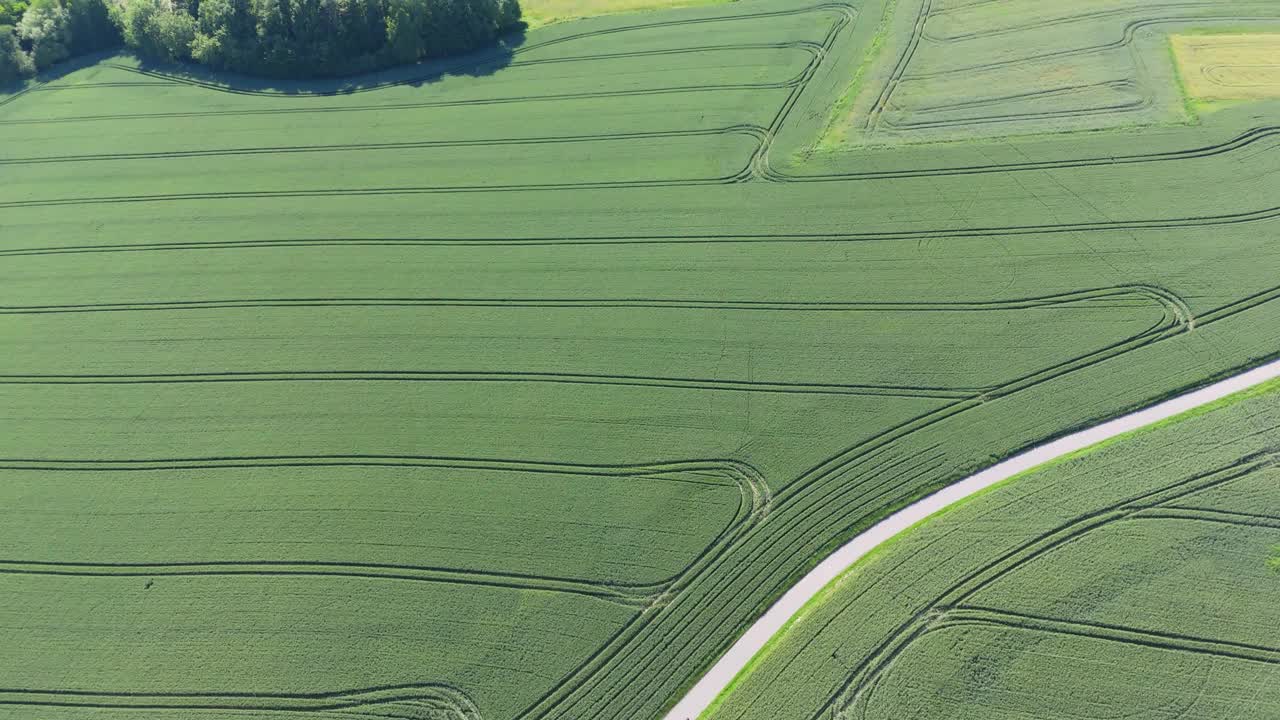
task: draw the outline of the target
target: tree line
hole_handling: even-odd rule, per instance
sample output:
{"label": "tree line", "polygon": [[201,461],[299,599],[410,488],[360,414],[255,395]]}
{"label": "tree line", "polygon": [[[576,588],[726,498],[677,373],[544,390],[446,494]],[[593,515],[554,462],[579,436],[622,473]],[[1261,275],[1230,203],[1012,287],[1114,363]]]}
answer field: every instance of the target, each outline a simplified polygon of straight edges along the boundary
{"label": "tree line", "polygon": [[303,78],[346,75],[474,50],[493,43],[502,33],[521,27],[519,0],[0,0],[0,85],[13,82],[70,57],[123,45],[147,60],[163,62],[194,62],[216,69],[277,78]]}

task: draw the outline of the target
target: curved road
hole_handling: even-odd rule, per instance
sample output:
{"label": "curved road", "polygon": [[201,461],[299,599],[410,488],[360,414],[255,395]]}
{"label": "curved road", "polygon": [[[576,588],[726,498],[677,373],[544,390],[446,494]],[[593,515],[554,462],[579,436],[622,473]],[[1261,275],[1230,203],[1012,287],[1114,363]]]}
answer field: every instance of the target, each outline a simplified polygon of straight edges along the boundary
{"label": "curved road", "polygon": [[824,587],[873,549],[919,521],[986,488],[1039,465],[1106,440],[1169,418],[1280,376],[1280,359],[1251,370],[1026,451],[947,487],[892,514],[843,545],[803,577],[758,619],[665,716],[663,720],[694,720],[705,711],[730,682],[783,626],[791,618]]}

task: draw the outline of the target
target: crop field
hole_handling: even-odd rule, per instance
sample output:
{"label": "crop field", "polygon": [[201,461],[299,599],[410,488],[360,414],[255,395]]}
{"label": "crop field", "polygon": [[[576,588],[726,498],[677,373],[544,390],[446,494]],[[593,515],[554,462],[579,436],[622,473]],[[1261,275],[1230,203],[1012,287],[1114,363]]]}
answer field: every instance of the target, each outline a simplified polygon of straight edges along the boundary
{"label": "crop field", "polygon": [[735,0],[528,0],[521,4],[523,20],[532,28],[537,28],[556,22],[621,13],[633,13],[666,10],[737,1]]}
{"label": "crop field", "polygon": [[904,534],[839,580],[710,713],[709,718],[966,718],[998,720],[1033,717],[1259,718],[1280,716],[1280,688],[1271,681],[1280,665],[1280,612],[1274,600],[1280,581],[1273,557],[1280,545],[1280,384],[1223,401],[1213,408],[1112,442],[999,486]]}
{"label": "crop field", "polygon": [[[911,3],[748,1],[554,23],[483,54],[327,83],[283,84],[105,57],[70,66],[0,100],[0,597],[0,718],[105,718],[371,717],[626,720],[659,716],[773,599],[826,552],[893,509],[1019,449],[1274,357],[1280,340],[1280,101],[1260,97],[1187,122],[1108,132],[1035,133],[997,139],[979,128],[970,140],[815,153],[826,129],[857,108],[909,39],[896,26],[920,13]],[[1180,9],[1222,30],[1268,14],[1267,5],[1223,2]],[[1015,24],[1077,4],[1100,34],[1121,29],[1128,16],[1084,0],[999,16]],[[1183,107],[1167,35],[1143,79]],[[1159,119],[1119,111],[1097,116],[1116,126]],[[1151,30],[1193,31],[1192,19]],[[988,62],[967,49],[952,61]]]}
{"label": "crop field", "polygon": [[1206,100],[1233,100],[1267,98],[1280,96],[1280,33],[1240,33],[1236,34],[1203,34],[1172,37],[1173,49],[1186,90],[1191,97]]}
{"label": "crop field", "polygon": [[1189,120],[1169,56],[1169,35],[1183,29],[1280,27],[1280,8],[1273,3],[1247,0],[1172,2],[1165,0],[1072,0],[1049,4],[1036,0],[896,0],[897,7],[883,34],[883,57],[867,69],[862,93],[833,128],[830,140],[854,145],[968,139],[976,137],[1178,123]]}

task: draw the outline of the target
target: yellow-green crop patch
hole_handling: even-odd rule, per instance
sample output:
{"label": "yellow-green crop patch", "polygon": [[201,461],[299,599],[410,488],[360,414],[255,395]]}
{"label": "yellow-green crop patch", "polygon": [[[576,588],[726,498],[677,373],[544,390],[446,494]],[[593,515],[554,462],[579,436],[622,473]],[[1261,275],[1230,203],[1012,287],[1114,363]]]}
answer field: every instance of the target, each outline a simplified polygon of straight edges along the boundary
{"label": "yellow-green crop patch", "polygon": [[1191,97],[1201,100],[1246,100],[1280,97],[1280,34],[1270,33],[1202,34],[1172,36],[1171,41],[1185,89]]}

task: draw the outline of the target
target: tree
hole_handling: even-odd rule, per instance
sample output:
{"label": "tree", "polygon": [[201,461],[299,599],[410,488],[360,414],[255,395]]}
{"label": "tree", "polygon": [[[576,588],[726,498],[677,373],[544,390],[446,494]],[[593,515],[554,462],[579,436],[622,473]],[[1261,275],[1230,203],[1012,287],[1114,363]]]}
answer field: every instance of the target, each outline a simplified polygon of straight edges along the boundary
{"label": "tree", "polygon": [[196,20],[185,12],[178,10],[162,10],[149,18],[144,30],[151,36],[158,56],[165,61],[186,61],[192,58],[191,49],[196,33]]}
{"label": "tree", "polygon": [[426,55],[428,50],[426,32],[428,21],[427,6],[423,0],[387,0],[385,20],[386,26],[386,51],[392,63],[402,64],[416,61]]}
{"label": "tree", "polygon": [[248,0],[204,0],[199,3],[197,30],[191,46],[191,55],[195,61],[217,69],[247,70],[256,67],[255,53],[257,44],[256,25]]}
{"label": "tree", "polygon": [[0,25],[0,86],[8,85],[31,75],[34,71],[34,66],[29,56],[22,50],[13,27],[5,25]]}
{"label": "tree", "polygon": [[27,9],[17,27],[17,36],[31,48],[31,57],[37,70],[43,69],[70,56],[70,44],[71,40],[68,10],[54,0],[35,0]]}
{"label": "tree", "polygon": [[168,62],[191,60],[192,56],[192,45],[196,38],[197,20],[182,9],[174,7],[168,0],[119,0],[114,9],[115,19],[120,28],[125,44],[134,49],[142,56]]}
{"label": "tree", "polygon": [[12,33],[14,27],[21,19],[29,4],[24,0],[0,0],[0,26],[9,26],[9,29]]}
{"label": "tree", "polygon": [[69,28],[71,40],[68,48],[72,56],[117,47],[122,43],[120,31],[110,18],[110,13],[104,0],[62,0],[69,16]]}
{"label": "tree", "polygon": [[195,61],[213,68],[287,78],[298,78],[352,74],[392,65],[470,51],[494,41],[500,33],[519,24],[519,0],[0,0],[0,19],[20,16],[14,38],[0,47],[0,79],[23,74],[32,61],[40,69],[67,57],[124,44],[142,57],[167,62]]}
{"label": "tree", "polygon": [[387,46],[387,39],[384,2],[363,0],[338,0],[336,9],[341,23],[339,34],[339,52],[342,57],[359,59],[363,62],[373,62],[373,56]]}

